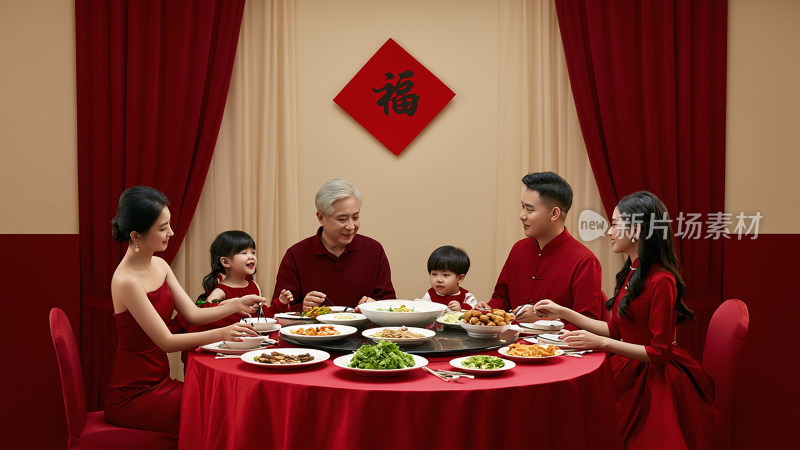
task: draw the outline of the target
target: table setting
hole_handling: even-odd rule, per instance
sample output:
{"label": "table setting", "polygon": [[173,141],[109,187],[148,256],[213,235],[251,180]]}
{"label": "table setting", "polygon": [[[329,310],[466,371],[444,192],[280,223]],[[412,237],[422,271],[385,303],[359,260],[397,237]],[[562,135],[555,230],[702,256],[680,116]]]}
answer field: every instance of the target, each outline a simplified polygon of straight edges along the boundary
{"label": "table setting", "polygon": [[[482,325],[490,331],[469,333],[462,322],[454,326],[443,323],[445,313],[463,320],[464,311],[454,315],[437,303],[406,300],[372,302],[361,314],[349,311],[325,312],[312,320],[286,325],[267,333],[254,349],[227,351],[212,344],[191,352],[187,367],[182,408],[180,448],[231,448],[266,447],[285,448],[286,439],[293,439],[292,448],[370,448],[382,435],[378,423],[400,423],[418,430],[460,425],[474,420],[472,406],[484,402],[490,392],[494,399],[511,395],[523,399],[556,396],[559,400],[552,413],[568,411],[559,404],[570,405],[570,413],[586,414],[594,419],[578,422],[584,430],[576,436],[561,433],[547,438],[565,448],[579,448],[599,435],[614,440],[614,404],[606,385],[610,376],[604,352],[584,353],[566,359],[575,350],[551,344],[546,340],[528,341],[543,335],[564,333],[542,325],[535,335],[521,335],[509,325]],[[339,429],[323,426],[326,439],[320,438],[320,433],[308,433],[290,417],[304,416],[304,422],[325,424],[333,411],[347,411],[348,421],[359,424],[358,433],[346,433]],[[446,439],[431,431],[424,433],[432,446],[467,448],[482,443],[495,446],[495,442],[453,437]],[[540,346],[553,352],[545,356],[516,356],[507,352],[510,346]],[[529,426],[526,417],[511,413],[519,407],[509,402],[503,420],[522,429]],[[369,320],[358,324],[324,321],[326,315],[363,314]],[[522,436],[510,435],[500,439],[507,445],[527,445]],[[412,449],[415,441],[398,438]],[[596,411],[604,411],[602,419],[595,419]],[[525,323],[513,325],[531,330]],[[282,405],[277,410],[264,405]],[[235,403],[235,414],[229,413]]]}

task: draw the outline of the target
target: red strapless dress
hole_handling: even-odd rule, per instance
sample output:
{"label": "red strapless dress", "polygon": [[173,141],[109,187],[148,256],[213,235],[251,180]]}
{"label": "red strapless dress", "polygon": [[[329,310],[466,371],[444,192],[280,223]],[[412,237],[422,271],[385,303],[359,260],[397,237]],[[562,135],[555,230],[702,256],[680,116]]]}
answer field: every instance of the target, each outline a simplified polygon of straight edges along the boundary
{"label": "red strapless dress", "polygon": [[[109,385],[106,391],[104,407],[106,417],[109,422],[120,426],[173,433],[178,436],[182,386],[182,382],[169,378],[170,369],[167,356],[145,333],[128,310],[114,315],[117,326],[119,340],[113,369]],[[173,298],[166,281],[160,287],[147,295],[160,317],[167,325],[174,309]]]}

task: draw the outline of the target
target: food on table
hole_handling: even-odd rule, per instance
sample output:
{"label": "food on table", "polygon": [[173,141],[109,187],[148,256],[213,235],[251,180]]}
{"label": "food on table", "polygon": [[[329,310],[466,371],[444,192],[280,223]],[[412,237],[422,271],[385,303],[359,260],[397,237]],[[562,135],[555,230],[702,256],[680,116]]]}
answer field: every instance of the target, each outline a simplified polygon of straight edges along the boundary
{"label": "food on table", "polygon": [[425,336],[422,334],[416,333],[409,331],[407,327],[403,327],[394,329],[387,328],[380,331],[371,335],[373,337],[377,337],[397,339],[404,339],[421,338]]}
{"label": "food on table", "polygon": [[330,336],[342,334],[332,326],[328,325],[326,326],[311,327],[303,328],[291,329],[290,334],[309,336]]}
{"label": "food on table", "polygon": [[507,354],[509,355],[523,357],[541,357],[556,356],[557,348],[558,347],[550,345],[542,346],[538,344],[522,345],[524,344],[512,344],[508,347]]}
{"label": "food on table", "polygon": [[515,319],[515,315],[497,308],[491,311],[471,310],[464,313],[464,318],[460,321],[463,323],[481,326],[501,326],[510,325]]}
{"label": "food on table", "polygon": [[268,354],[263,352],[260,356],[253,357],[256,362],[267,364],[295,364],[312,361],[315,358],[308,353],[296,355],[289,355],[275,351],[274,351]]}
{"label": "food on table", "polygon": [[465,367],[488,370],[493,369],[499,369],[505,367],[505,362],[501,358],[485,355],[476,355],[463,360],[462,359],[461,365]]}
{"label": "food on table", "polygon": [[303,311],[301,315],[310,318],[315,319],[317,316],[330,313],[332,308],[328,307],[319,307],[317,306],[305,311]]}
{"label": "food on table", "polygon": [[415,366],[415,361],[411,355],[400,350],[396,344],[390,341],[381,341],[376,345],[362,345],[354,354],[348,367],[363,369],[385,370],[409,368]]}
{"label": "food on table", "polygon": [[398,307],[379,308],[375,310],[377,311],[394,312],[412,312],[414,311],[414,307],[408,307],[404,305],[401,305]]}
{"label": "food on table", "polygon": [[460,323],[464,316],[464,312],[448,312],[439,317],[441,322],[449,323],[454,324]]}
{"label": "food on table", "polygon": [[345,320],[356,319],[356,316],[349,314],[340,314],[338,315],[334,315],[333,318],[336,319],[341,320]]}

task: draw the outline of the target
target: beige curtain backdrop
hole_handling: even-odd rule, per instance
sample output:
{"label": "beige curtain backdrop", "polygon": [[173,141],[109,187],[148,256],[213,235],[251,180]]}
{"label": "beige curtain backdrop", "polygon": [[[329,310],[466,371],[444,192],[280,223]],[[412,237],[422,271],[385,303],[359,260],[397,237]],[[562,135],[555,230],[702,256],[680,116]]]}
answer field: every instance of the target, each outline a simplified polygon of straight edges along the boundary
{"label": "beige curtain backdrop", "polygon": [[[191,297],[195,298],[202,293],[202,278],[210,271],[209,246],[218,233],[232,229],[243,230],[253,237],[257,245],[258,266],[255,278],[261,288],[263,297],[271,298],[274,279],[284,249],[299,240],[298,225],[295,65],[295,0],[255,1],[246,2],[230,89],[215,151],[199,203],[186,237],[172,265],[176,276]],[[173,376],[182,379],[182,369],[177,354],[172,354]]]}
{"label": "beige curtain backdrop", "polygon": [[602,237],[589,242],[580,240],[578,218],[582,210],[589,209],[606,216],[589,162],[573,99],[553,1],[530,0],[500,1],[499,84],[498,183],[496,253],[496,266],[501,266],[514,242],[523,237],[520,223],[512,219],[519,215],[521,194],[524,189],[520,178],[527,172],[553,171],[565,178],[573,188],[573,205],[567,217],[567,227],[571,234],[594,252],[600,260],[603,270],[603,290],[608,295],[613,294],[614,278],[622,263],[622,257],[612,254],[609,240]]}

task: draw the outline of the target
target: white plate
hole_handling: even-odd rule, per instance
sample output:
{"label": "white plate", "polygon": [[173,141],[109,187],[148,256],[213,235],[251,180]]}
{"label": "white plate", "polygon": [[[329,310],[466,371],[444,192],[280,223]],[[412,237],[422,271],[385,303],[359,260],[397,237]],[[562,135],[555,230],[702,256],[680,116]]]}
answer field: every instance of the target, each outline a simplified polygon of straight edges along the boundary
{"label": "white plate", "polygon": [[[453,314],[450,312],[446,312],[435,321],[449,328],[456,328],[461,329],[461,322],[459,321],[452,323],[443,321],[443,317],[449,314]],[[465,313],[462,311],[460,312],[456,312],[456,314],[462,315]]]}
{"label": "white plate", "polygon": [[544,345],[552,345],[558,347],[565,348],[569,347],[569,344],[558,338],[562,335],[556,334],[544,333],[537,336],[539,338],[543,338],[539,344]]}
{"label": "white plate", "polygon": [[480,374],[486,374],[499,373],[513,368],[517,365],[514,362],[506,359],[500,358],[505,364],[502,368],[492,369],[482,369],[470,367],[463,366],[462,363],[465,360],[470,358],[472,356],[467,356],[454,359],[450,361],[450,365],[465,372]]}
{"label": "white plate", "polygon": [[508,346],[498,349],[498,352],[505,357],[512,360],[522,362],[530,362],[532,363],[543,362],[556,357],[561,356],[564,352],[560,348],[556,348],[556,354],[553,356],[531,357],[526,357],[511,355],[507,353],[509,348]]}
{"label": "white plate", "polygon": [[559,330],[563,329],[564,325],[563,322],[555,320],[541,320],[531,323],[521,323],[520,325],[526,328],[535,330],[541,333],[549,333],[558,334]]}
{"label": "white plate", "polygon": [[298,324],[308,324],[315,323],[317,319],[311,319],[300,315],[300,313],[278,313],[273,316],[282,326],[288,326]]}
{"label": "white plate", "polygon": [[[326,360],[330,358],[330,354],[324,351],[305,348],[277,348],[275,349],[269,349],[250,351],[241,355],[241,359],[245,362],[257,366],[278,369],[289,369],[318,363]],[[273,350],[288,355],[298,355],[306,353],[310,354],[314,359],[310,361],[306,362],[291,364],[271,364],[256,362],[254,358],[264,353],[271,353]]]}
{"label": "white plate", "polygon": [[[340,339],[353,334],[358,330],[354,327],[345,325],[327,325],[311,324],[309,325],[294,325],[281,328],[280,335],[292,338],[297,340],[306,342],[317,341],[328,341]],[[322,327],[332,327],[341,334],[326,336],[309,336],[291,333],[293,330]]]}
{"label": "white plate", "polygon": [[[205,345],[198,347],[204,350],[216,353],[237,354],[242,354],[251,351],[255,351],[259,349],[248,348],[250,349],[233,349],[226,346],[219,347],[223,344],[223,341],[219,341],[214,343]],[[260,348],[263,350],[270,345],[275,345],[273,344],[266,344],[262,343]]]}
{"label": "white plate", "polygon": [[431,339],[436,335],[436,331],[421,328],[407,327],[408,331],[411,332],[424,335],[423,337],[417,338],[389,338],[374,336],[375,334],[387,329],[398,329],[402,327],[380,327],[362,331],[362,336],[363,336],[377,342],[384,340],[396,343],[398,345],[413,345],[420,344]]}
{"label": "white plate", "polygon": [[[354,327],[346,325],[323,324],[314,323],[310,324],[293,325],[281,328],[280,333],[283,336],[289,337],[301,341],[328,341],[340,339],[356,333],[357,329]],[[293,330],[312,328],[317,328],[320,327],[331,327],[341,334],[326,336],[310,336],[292,333]]]}
{"label": "white plate", "polygon": [[426,366],[429,362],[426,358],[416,355],[410,355],[414,358],[415,365],[412,367],[400,369],[383,370],[354,368],[348,366],[354,355],[355,354],[348,354],[336,358],[332,361],[335,365],[343,369],[348,370],[360,375],[374,377],[387,377],[401,375],[410,371]]}
{"label": "white plate", "polygon": [[[318,321],[323,323],[330,324],[358,326],[368,323],[369,321],[365,315],[359,313],[349,312],[335,312],[327,314],[321,315],[317,317]],[[335,316],[350,316],[353,318],[338,318]]]}

